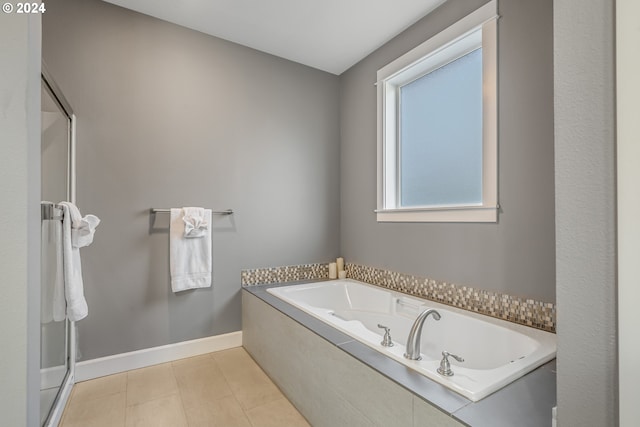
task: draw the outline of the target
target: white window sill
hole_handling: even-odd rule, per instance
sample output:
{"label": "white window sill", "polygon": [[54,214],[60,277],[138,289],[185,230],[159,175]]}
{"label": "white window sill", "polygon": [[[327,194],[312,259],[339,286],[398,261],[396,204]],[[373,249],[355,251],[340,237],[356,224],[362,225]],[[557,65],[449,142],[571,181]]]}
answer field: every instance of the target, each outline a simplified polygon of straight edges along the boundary
{"label": "white window sill", "polygon": [[499,206],[464,206],[462,207],[415,208],[407,209],[380,209],[375,211],[377,222],[467,222],[490,223],[497,223]]}

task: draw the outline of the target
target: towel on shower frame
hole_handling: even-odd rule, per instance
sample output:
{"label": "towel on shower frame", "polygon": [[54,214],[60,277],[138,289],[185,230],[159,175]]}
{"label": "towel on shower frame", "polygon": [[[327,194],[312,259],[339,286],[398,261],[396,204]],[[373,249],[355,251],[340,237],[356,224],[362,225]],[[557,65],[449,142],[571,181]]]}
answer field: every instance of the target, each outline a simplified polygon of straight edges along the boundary
{"label": "towel on shower frame", "polygon": [[[79,249],[92,244],[96,226],[100,223],[99,218],[93,215],[82,216],[78,208],[73,203],[60,201],[59,205],[63,210],[62,237],[63,256],[64,294],[66,302],[66,317],[72,321],[79,321],[88,315],[88,308],[84,293],[80,254]],[[62,320],[60,314],[54,308],[54,320]]]}

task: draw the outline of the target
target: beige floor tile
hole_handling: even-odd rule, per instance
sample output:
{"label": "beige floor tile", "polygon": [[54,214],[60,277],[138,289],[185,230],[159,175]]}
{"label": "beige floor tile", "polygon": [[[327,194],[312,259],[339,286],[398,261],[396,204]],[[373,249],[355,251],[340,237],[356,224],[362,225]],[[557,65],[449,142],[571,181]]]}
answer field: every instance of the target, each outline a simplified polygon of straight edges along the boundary
{"label": "beige floor tile", "polygon": [[127,407],[126,412],[126,427],[187,427],[188,425],[179,394],[175,394]]}
{"label": "beige floor tile", "polygon": [[72,398],[65,410],[62,422],[60,427],[123,427],[125,424],[125,403],[126,399],[125,392],[112,394],[99,398],[89,400],[83,399],[76,401]]}
{"label": "beige floor tile", "polygon": [[210,353],[211,357],[217,358],[226,355],[230,355],[228,356],[234,355],[238,356],[239,355],[245,355],[250,357],[248,352],[246,351],[244,347],[240,346],[236,347],[235,347]]}
{"label": "beige floor tile", "polygon": [[127,374],[127,406],[141,403],[172,394],[178,394],[178,389],[177,382],[174,375],[171,362],[166,364],[158,365],[146,368],[130,371]]}
{"label": "beige floor tile", "polygon": [[238,348],[101,378],[77,384],[63,415],[61,427],[128,427],[136,426],[173,427],[266,427],[271,426],[286,427],[309,426],[306,422],[244,349]]}
{"label": "beige floor tile", "polygon": [[185,405],[185,410],[189,427],[252,427],[245,413],[236,399],[232,395],[221,399],[211,401],[206,405],[202,405],[187,407]]}
{"label": "beige floor tile", "polygon": [[211,354],[213,358],[223,370],[226,374],[233,375],[240,374],[246,370],[250,366],[254,365],[255,363],[249,354],[241,347],[215,352]]}
{"label": "beige floor tile", "polygon": [[209,402],[233,394],[222,372],[213,358],[207,355],[203,357],[196,357],[182,360],[177,362],[173,362],[173,369],[184,405],[188,407],[208,404]]}
{"label": "beige floor tile", "polygon": [[111,375],[87,381],[76,383],[74,387],[73,399],[76,401],[92,399],[126,391],[127,375],[126,373],[121,373],[119,374]]}
{"label": "beige floor tile", "polygon": [[245,410],[268,403],[283,397],[280,391],[262,370],[253,360],[244,349],[240,348],[213,353],[213,357],[222,371],[235,396]]}
{"label": "beige floor tile", "polygon": [[254,408],[246,412],[251,422],[253,427],[280,427],[284,426],[291,427],[311,427],[308,423],[290,402],[285,398],[283,398]]}
{"label": "beige floor tile", "polygon": [[244,410],[248,410],[253,408],[273,401],[281,398],[284,396],[275,385],[267,383],[265,384],[260,383],[239,381],[235,382],[230,381],[230,385],[236,398],[240,403]]}
{"label": "beige floor tile", "polygon": [[190,366],[194,366],[209,363],[212,359],[212,353],[208,353],[202,355],[191,357],[181,359],[171,362],[173,367]]}

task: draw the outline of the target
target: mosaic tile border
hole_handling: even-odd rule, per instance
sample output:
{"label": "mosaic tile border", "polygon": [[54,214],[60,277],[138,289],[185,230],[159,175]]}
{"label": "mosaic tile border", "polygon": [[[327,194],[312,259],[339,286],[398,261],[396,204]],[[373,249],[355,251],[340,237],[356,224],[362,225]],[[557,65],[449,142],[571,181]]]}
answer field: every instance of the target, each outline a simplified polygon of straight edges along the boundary
{"label": "mosaic tile border", "polygon": [[347,263],[345,267],[347,277],[367,283],[471,311],[520,324],[555,333],[556,329],[556,305],[530,299],[524,299],[496,292],[487,291],[422,277],[395,272],[351,263]]}
{"label": "mosaic tile border", "polygon": [[[347,277],[370,284],[482,314],[520,324],[555,333],[556,329],[556,305],[531,299],[525,299],[509,295],[436,280],[347,262],[345,266]],[[298,265],[245,270],[241,270],[241,285],[247,286],[329,278],[328,262]]]}
{"label": "mosaic tile border", "polygon": [[241,270],[241,284],[244,286],[251,286],[261,284],[283,283],[295,281],[315,279],[329,279],[329,263],[317,263],[315,264],[307,264],[291,266],[285,266],[259,269]]}

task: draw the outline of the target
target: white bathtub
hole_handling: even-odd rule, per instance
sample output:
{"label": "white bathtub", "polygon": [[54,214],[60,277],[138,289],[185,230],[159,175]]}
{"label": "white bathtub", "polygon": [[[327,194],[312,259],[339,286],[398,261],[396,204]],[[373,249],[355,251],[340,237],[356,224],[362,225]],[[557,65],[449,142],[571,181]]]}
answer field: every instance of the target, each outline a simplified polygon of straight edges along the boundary
{"label": "white bathtub", "polygon": [[[494,392],[555,357],[556,351],[556,335],[550,333],[395,292],[347,279],[271,288],[268,292],[334,327],[378,351],[475,402]],[[418,314],[428,308],[435,308],[441,315],[440,322],[429,316],[425,323],[422,334],[421,346],[422,360],[418,361],[409,360],[403,357],[409,330]],[[451,368],[455,374],[450,377],[441,376],[437,371],[444,350],[465,358],[463,363],[450,358]],[[383,333],[378,324],[389,327],[394,344],[393,348],[381,346]]]}

